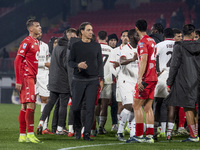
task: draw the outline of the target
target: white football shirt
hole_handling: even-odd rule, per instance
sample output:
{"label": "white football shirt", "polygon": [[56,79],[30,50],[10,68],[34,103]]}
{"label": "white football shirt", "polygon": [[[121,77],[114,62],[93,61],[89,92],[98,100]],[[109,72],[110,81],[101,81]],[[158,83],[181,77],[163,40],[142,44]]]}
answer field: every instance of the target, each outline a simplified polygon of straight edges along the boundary
{"label": "white football shirt", "polygon": [[49,74],[49,68],[45,67],[45,63],[50,61],[49,54],[49,48],[47,44],[41,41],[40,42],[40,47],[39,45],[40,50],[38,60],[38,72],[37,76],[45,76],[48,72]]}
{"label": "white football shirt", "polygon": [[156,43],[157,52],[157,56],[159,56],[159,65],[160,71],[166,70],[169,71],[170,64],[171,62],[171,58],[172,54],[175,41],[172,39],[165,39],[165,40],[157,44]]}
{"label": "white football shirt", "polygon": [[[122,81],[123,80],[130,82],[134,82],[135,83],[137,82],[138,72],[138,60],[135,61],[130,63],[126,65],[120,65],[120,69],[118,80]],[[124,56],[127,58],[125,59],[130,59],[134,57],[135,53],[137,53],[137,48],[133,48],[130,44],[128,44],[124,46],[121,51],[121,55],[120,57]]]}
{"label": "white football shirt", "polygon": [[100,43],[102,52],[103,59],[104,69],[104,83],[106,84],[110,84],[114,83],[112,81],[112,74],[110,68],[110,59],[111,53],[113,49],[105,43]]}
{"label": "white football shirt", "polygon": [[116,62],[120,63],[120,58],[122,47],[122,45],[120,45],[120,46],[113,49],[111,53],[110,60],[110,64],[111,72],[116,78],[118,76],[120,69],[120,67],[115,68],[113,67],[113,63],[111,62]]}

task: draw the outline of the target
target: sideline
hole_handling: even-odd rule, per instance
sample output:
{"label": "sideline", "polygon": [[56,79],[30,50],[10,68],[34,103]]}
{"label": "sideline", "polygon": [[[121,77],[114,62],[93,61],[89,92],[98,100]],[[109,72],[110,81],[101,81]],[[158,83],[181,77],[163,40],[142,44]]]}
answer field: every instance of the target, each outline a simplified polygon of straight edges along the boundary
{"label": "sideline", "polygon": [[62,148],[57,150],[68,150],[81,148],[92,147],[106,146],[111,145],[115,145],[126,144],[128,143],[112,143],[108,144],[102,144],[90,145],[78,146],[74,147]]}

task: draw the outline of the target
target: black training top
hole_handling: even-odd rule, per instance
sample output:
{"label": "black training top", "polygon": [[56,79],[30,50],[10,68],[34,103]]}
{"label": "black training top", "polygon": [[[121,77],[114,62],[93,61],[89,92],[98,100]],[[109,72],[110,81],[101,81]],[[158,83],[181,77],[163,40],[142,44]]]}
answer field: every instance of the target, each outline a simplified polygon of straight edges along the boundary
{"label": "black training top", "polygon": [[[81,41],[74,43],[70,52],[69,59],[68,59],[70,68],[71,67],[74,68],[74,77],[80,79],[91,79],[99,77],[102,81],[104,78],[103,67],[102,56],[101,47],[99,43],[95,42],[84,43],[81,39]],[[78,65],[80,62],[84,62],[85,60],[88,67],[87,69],[78,69]]]}

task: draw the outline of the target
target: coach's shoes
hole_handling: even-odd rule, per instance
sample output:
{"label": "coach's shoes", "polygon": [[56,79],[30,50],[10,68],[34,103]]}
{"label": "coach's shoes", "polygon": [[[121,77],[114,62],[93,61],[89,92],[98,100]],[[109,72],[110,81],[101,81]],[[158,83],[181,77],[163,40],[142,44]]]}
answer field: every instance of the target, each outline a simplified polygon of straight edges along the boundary
{"label": "coach's shoes", "polygon": [[124,137],[122,133],[117,133],[116,137],[117,135],[117,140],[120,141],[125,141]]}
{"label": "coach's shoes", "polygon": [[87,141],[94,141],[90,138],[90,134],[88,133],[84,133],[83,135],[83,139]]}
{"label": "coach's shoes", "polygon": [[18,141],[19,142],[26,142],[26,135],[20,135]]}
{"label": "coach's shoes", "polygon": [[148,143],[154,143],[154,141],[153,137],[149,138],[150,137],[145,137],[145,142]]}
{"label": "coach's shoes", "polygon": [[194,138],[190,136],[190,137],[186,139],[181,141],[182,142],[199,142],[199,138],[198,137],[194,137]]}
{"label": "coach's shoes", "polygon": [[37,128],[36,134],[38,135],[42,135],[43,128],[40,124]]}
{"label": "coach's shoes", "polygon": [[27,134],[26,142],[39,143],[44,143],[40,141],[40,140],[36,138],[34,134]]}
{"label": "coach's shoes", "polygon": [[75,139],[78,140],[81,138],[81,129],[76,129],[74,135]]}

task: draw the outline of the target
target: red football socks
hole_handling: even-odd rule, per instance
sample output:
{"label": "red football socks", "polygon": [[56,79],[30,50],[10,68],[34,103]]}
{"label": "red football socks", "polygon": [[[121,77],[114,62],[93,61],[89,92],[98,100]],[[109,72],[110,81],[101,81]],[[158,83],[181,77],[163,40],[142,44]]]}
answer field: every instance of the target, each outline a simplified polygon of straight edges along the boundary
{"label": "red football socks", "polygon": [[181,107],[180,106],[179,113],[179,127],[184,127],[186,119],[185,113],[183,108]]}
{"label": "red football socks", "polygon": [[26,123],[25,118],[26,110],[22,109],[21,108],[18,119],[19,120],[19,124],[20,134],[26,134]]}
{"label": "red football socks", "polygon": [[144,131],[144,123],[136,123],[136,136],[140,136],[143,135]]}
{"label": "red football socks", "polygon": [[26,111],[25,119],[26,119],[27,133],[32,132],[34,132],[34,109],[27,108]]}

